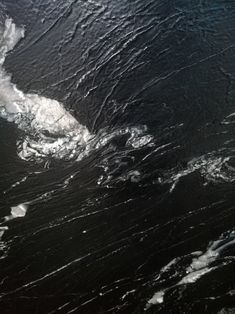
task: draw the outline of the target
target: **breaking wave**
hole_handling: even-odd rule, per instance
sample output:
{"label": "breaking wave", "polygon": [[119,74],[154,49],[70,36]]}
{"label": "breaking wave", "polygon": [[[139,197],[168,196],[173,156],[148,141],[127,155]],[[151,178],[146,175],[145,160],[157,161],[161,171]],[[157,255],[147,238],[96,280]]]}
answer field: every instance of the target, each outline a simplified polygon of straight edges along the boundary
{"label": "breaking wave", "polygon": [[137,148],[144,146],[151,141],[152,137],[146,134],[146,128],[142,126],[140,127],[129,127],[109,132],[105,130],[99,132],[97,136],[92,135],[86,127],[82,125],[56,100],[50,99],[37,94],[26,94],[19,90],[16,85],[11,82],[11,76],[5,72],[3,65],[8,52],[12,50],[19,41],[24,37],[25,31],[23,27],[17,27],[11,18],[7,18],[4,24],[0,29],[0,35],[1,39],[0,46],[0,116],[10,122],[14,122],[23,132],[23,136],[20,137],[17,142],[17,152],[19,157],[25,160],[42,161],[46,157],[52,157],[56,159],[79,160],[88,155],[90,151],[105,145],[115,137],[117,136],[129,134],[129,139],[127,143],[130,147]]}
{"label": "breaking wave", "polygon": [[7,18],[3,27],[0,28],[1,41],[0,48],[0,116],[8,121],[16,123],[19,128],[26,133],[17,143],[18,153],[20,157],[27,160],[33,157],[37,159],[48,155],[52,155],[56,158],[70,158],[76,155],[74,150],[76,149],[77,155],[84,149],[91,136],[87,128],[79,123],[58,101],[35,94],[25,94],[16,87],[11,81],[11,76],[5,72],[3,66],[7,53],[12,50],[15,46],[24,36],[25,30],[16,26],[10,18]]}

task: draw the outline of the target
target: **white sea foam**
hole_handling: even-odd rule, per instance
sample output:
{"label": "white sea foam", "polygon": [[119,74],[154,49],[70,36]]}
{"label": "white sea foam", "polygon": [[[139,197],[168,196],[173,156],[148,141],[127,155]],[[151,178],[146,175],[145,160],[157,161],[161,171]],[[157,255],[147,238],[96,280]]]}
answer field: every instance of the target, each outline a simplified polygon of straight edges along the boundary
{"label": "white sea foam", "polygon": [[8,248],[6,244],[2,239],[2,238],[4,234],[8,229],[8,227],[6,226],[0,226],[0,259],[1,259],[5,258],[7,254]]}
{"label": "white sea foam", "polygon": [[[159,304],[164,302],[164,296],[167,291],[175,287],[183,285],[192,284],[199,280],[201,277],[217,268],[233,261],[234,257],[232,256],[226,256],[225,260],[222,259],[222,255],[225,254],[227,249],[234,247],[235,243],[235,232],[231,231],[226,234],[221,236],[218,240],[212,242],[204,253],[199,251],[191,253],[192,256],[194,256],[190,265],[186,268],[184,276],[175,284],[170,286],[167,288],[158,291],[147,301],[146,308],[147,309],[153,305]],[[157,282],[160,279],[162,275],[169,271],[177,264],[185,258],[183,257],[174,259],[161,269],[157,278],[156,279]],[[219,259],[219,263],[214,263]]]}
{"label": "white sea foam", "polygon": [[165,291],[164,290],[160,290],[162,291],[159,291],[153,295],[153,296],[149,301],[148,299],[148,303],[146,307],[146,308],[150,307],[152,305],[163,303],[163,300]]}
{"label": "white sea foam", "polygon": [[8,230],[8,227],[6,226],[1,226],[0,229],[0,244],[2,239],[2,238],[6,230]]}
{"label": "white sea foam", "polygon": [[0,62],[1,66],[4,63],[7,52],[13,49],[19,40],[24,37],[24,28],[18,28],[16,27],[11,18],[10,20],[9,18],[5,20],[5,27],[0,28]]}
{"label": "white sea foam", "polygon": [[235,169],[229,165],[230,157],[222,157],[216,156],[216,152],[212,152],[212,153],[195,158],[194,158],[188,162],[187,167],[183,170],[177,171],[177,169],[175,168],[171,170],[166,174],[166,178],[161,181],[164,183],[170,183],[171,185],[170,192],[174,191],[175,188],[181,178],[185,177],[194,172],[198,171],[205,180],[205,185],[209,182],[217,183],[232,182],[235,180]]}
{"label": "white sea foam", "polygon": [[135,149],[151,145],[152,136],[146,134],[146,126],[124,128],[108,133],[102,131],[96,136],[92,136],[86,127],[80,124],[69,112],[65,110],[62,104],[55,100],[51,99],[35,94],[24,93],[18,89],[16,85],[11,82],[11,76],[4,71],[3,65],[8,52],[13,49],[20,39],[24,37],[25,32],[24,28],[17,27],[9,17],[2,28],[0,25],[0,117],[17,124],[18,128],[24,131],[24,135],[17,141],[17,150],[19,157],[25,160],[42,161],[46,157],[52,157],[58,159],[72,159],[81,160],[84,156],[88,155],[90,151],[106,145],[110,141],[116,136],[127,134],[131,135],[126,145]]}
{"label": "white sea foam", "polygon": [[17,218],[21,218],[25,216],[27,212],[28,206],[28,204],[24,203],[20,204],[17,204],[19,205],[13,206],[11,207],[11,211],[10,215],[6,216],[5,217],[5,221],[7,221]]}
{"label": "white sea foam", "polygon": [[28,206],[29,204],[24,203],[13,206],[12,205],[10,215],[5,216],[3,221],[4,221],[0,226],[0,259],[2,259],[6,257],[9,249],[7,242],[3,241],[2,238],[4,234],[9,228],[8,226],[1,225],[3,224],[17,218],[21,218],[25,216],[27,212]]}
{"label": "white sea foam", "polygon": [[26,214],[28,207],[26,204],[19,204],[19,205],[11,207],[11,216],[14,218],[20,217],[24,217]]}
{"label": "white sea foam", "polygon": [[18,28],[9,17],[5,22],[4,27],[0,28],[0,116],[8,120],[17,124],[19,128],[27,132],[28,137],[26,136],[18,142],[18,150],[20,158],[29,159],[33,157],[37,158],[53,154],[55,158],[65,157],[67,155],[75,157],[81,152],[78,148],[85,147],[87,142],[91,137],[87,128],[79,123],[58,101],[35,94],[26,94],[19,90],[11,81],[11,76],[4,71],[3,66],[7,53],[14,48],[18,41],[24,37],[24,28]]}

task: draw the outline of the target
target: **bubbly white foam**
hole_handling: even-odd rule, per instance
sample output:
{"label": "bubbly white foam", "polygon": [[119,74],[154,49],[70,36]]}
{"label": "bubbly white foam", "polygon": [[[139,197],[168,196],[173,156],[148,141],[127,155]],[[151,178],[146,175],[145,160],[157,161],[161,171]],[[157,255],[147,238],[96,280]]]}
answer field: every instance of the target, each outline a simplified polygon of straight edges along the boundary
{"label": "bubbly white foam", "polygon": [[52,157],[58,159],[73,159],[80,160],[91,151],[105,145],[116,136],[127,134],[131,135],[126,145],[136,149],[151,145],[152,136],[146,134],[146,126],[124,128],[114,131],[111,133],[101,132],[96,137],[91,135],[86,127],[80,124],[58,101],[35,94],[26,94],[19,90],[16,85],[11,82],[11,76],[4,71],[3,66],[7,53],[14,48],[18,41],[24,37],[25,30],[16,26],[10,18],[6,19],[4,27],[0,28],[0,117],[16,124],[20,129],[24,131],[24,136],[19,139],[17,143],[17,150],[19,157],[25,160],[42,161],[46,157]]}
{"label": "bubbly white foam", "polygon": [[24,37],[24,28],[19,28],[13,23],[12,19],[7,18],[5,22],[4,28],[0,28],[0,116],[8,120],[17,124],[19,128],[27,132],[28,137],[21,139],[18,143],[18,150],[20,158],[29,159],[33,157],[38,158],[53,154],[55,158],[63,158],[67,154],[71,157],[80,152],[76,147],[84,147],[91,136],[87,128],[79,123],[58,101],[35,94],[25,94],[16,87],[11,81],[11,77],[4,70],[2,66],[8,52],[13,49],[19,40]]}
{"label": "bubbly white foam", "polygon": [[11,211],[10,215],[6,216],[5,217],[5,221],[7,221],[18,218],[21,218],[25,216],[27,212],[28,206],[28,204],[24,203],[20,204],[17,204],[19,205],[13,206],[11,207]]}
{"label": "bubbly white foam", "polygon": [[0,229],[0,244],[2,239],[2,238],[6,230],[8,230],[8,227],[6,226],[1,226]]}
{"label": "bubbly white foam", "polygon": [[12,19],[9,18],[5,20],[5,26],[4,28],[0,28],[0,62],[1,66],[4,63],[7,52],[13,49],[19,40],[24,37],[24,28],[17,28],[15,24],[13,23]]}
{"label": "bubbly white foam", "polygon": [[27,210],[28,206],[25,204],[19,204],[19,205],[11,207],[11,214],[12,218],[23,217],[26,215]]}
{"label": "bubbly white foam", "polygon": [[154,294],[152,298],[149,301],[148,299],[148,303],[147,307],[150,307],[148,306],[153,305],[163,303],[164,293],[165,293],[163,289],[162,291],[160,291]]}
{"label": "bubbly white foam", "polygon": [[8,229],[8,227],[6,226],[0,226],[0,259],[1,259],[5,258],[7,254],[8,248],[6,244],[2,239],[2,238],[4,234]]}
{"label": "bubbly white foam", "polygon": [[235,169],[229,165],[230,157],[220,157],[216,156],[216,151],[211,153],[195,158],[188,162],[186,169],[179,171],[175,168],[169,171],[166,175],[166,179],[161,180],[163,184],[167,183],[171,183],[170,192],[174,191],[175,188],[181,178],[186,176],[196,171],[198,171],[205,180],[205,185],[209,182],[220,183],[229,182],[233,182],[235,179]]}
{"label": "bubbly white foam", "polygon": [[[204,253],[199,251],[191,253],[192,256],[194,256],[190,265],[186,268],[184,276],[175,284],[163,290],[157,291],[148,301],[146,305],[146,309],[153,305],[159,304],[164,302],[164,296],[166,292],[170,289],[181,285],[192,284],[199,280],[201,277],[217,268],[233,261],[234,257],[228,255],[224,261],[221,257],[225,251],[235,245],[235,232],[231,231],[224,235],[224,234],[217,240],[213,242],[209,245],[207,249]],[[176,258],[174,259],[161,269],[156,281],[158,281],[161,276],[170,270],[184,258],[182,257],[180,258]],[[218,259],[220,256],[220,263],[214,264]]]}
{"label": "bubbly white foam", "polygon": [[9,229],[8,226],[4,226],[5,223],[9,221],[17,218],[21,218],[25,216],[26,215],[29,203],[24,203],[14,206],[12,206],[11,209],[10,215],[5,216],[3,219],[3,221],[0,226],[0,259],[2,259],[6,257],[9,249],[8,243],[2,240],[2,238],[5,232]]}

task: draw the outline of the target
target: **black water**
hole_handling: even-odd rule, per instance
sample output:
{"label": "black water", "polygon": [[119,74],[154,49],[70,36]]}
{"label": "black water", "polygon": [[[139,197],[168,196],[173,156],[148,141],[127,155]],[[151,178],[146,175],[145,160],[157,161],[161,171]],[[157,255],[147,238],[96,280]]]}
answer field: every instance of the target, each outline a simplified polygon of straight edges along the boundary
{"label": "black water", "polygon": [[[2,238],[2,257],[0,261],[0,314],[87,313],[235,313],[234,231],[235,211],[235,120],[234,116],[235,42],[235,1],[196,1],[124,0],[109,1],[88,0],[58,1],[0,0],[5,12],[18,26],[25,25],[25,37],[7,57],[4,67],[12,76],[12,80],[23,92],[33,92],[59,101],[98,138],[115,133],[110,140],[81,160],[55,160],[52,155],[40,162],[22,160],[17,156],[16,143],[20,132],[14,124],[0,120],[0,194],[1,217],[8,215],[12,206],[31,201],[26,217],[14,219],[3,225],[9,228]],[[141,131],[150,139],[142,145],[137,141],[131,146],[127,144]],[[155,293],[165,292],[163,302],[150,302]],[[205,272],[191,282],[186,277],[198,271]],[[192,262],[197,258],[201,265],[195,270]],[[162,268],[174,260],[167,269]]]}

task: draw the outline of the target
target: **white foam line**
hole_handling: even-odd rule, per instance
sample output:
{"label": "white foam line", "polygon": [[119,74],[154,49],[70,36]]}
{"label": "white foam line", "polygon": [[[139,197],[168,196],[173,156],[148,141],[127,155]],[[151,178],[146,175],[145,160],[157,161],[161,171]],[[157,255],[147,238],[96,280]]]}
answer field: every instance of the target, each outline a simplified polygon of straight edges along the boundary
{"label": "white foam line", "polygon": [[4,227],[0,227],[0,241],[1,241],[3,234],[4,236],[5,231],[9,230],[8,229],[8,227],[6,226],[2,226]]}
{"label": "white foam line", "polygon": [[92,255],[92,253],[88,253],[87,255],[80,257],[74,260],[67,264],[62,266],[47,274],[42,277],[25,284],[20,287],[8,292],[0,294],[0,299],[6,296],[13,294],[26,288],[29,288],[39,283],[44,280],[53,276],[58,273],[82,260],[91,255]]}
{"label": "white foam line", "polygon": [[[21,218],[25,216],[27,212],[28,206],[29,203],[23,203],[25,204],[21,204],[14,206],[11,207],[11,214],[7,216],[4,217],[4,222],[1,224],[5,224],[3,223],[17,218]],[[4,234],[10,228],[7,226],[0,226],[0,251],[4,251],[7,250],[7,247],[4,241],[2,241],[2,238]],[[5,258],[6,254],[4,254],[0,259]]]}

